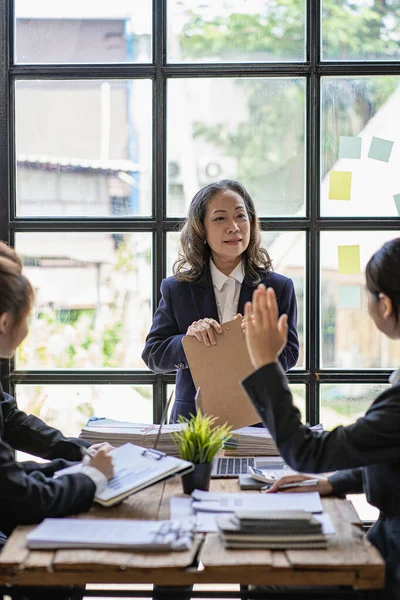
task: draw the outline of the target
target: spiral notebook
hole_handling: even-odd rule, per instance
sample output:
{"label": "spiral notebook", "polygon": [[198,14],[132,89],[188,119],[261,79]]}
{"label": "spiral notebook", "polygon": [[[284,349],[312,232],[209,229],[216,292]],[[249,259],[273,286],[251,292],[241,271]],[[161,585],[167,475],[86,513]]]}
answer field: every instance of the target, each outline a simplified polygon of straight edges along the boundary
{"label": "spiral notebook", "polygon": [[153,551],[172,550],[183,551],[191,548],[195,529],[194,519],[159,521],[131,520],[119,519],[63,519],[47,518],[27,536],[27,546],[31,549],[92,548],[140,550],[148,552]]}

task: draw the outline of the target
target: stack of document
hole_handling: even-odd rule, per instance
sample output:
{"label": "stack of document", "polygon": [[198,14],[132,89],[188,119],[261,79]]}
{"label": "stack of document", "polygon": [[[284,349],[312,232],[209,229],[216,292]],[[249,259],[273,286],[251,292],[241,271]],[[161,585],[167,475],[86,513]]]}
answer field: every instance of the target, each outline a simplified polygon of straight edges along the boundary
{"label": "stack of document", "polygon": [[195,529],[194,520],[156,521],[113,519],[63,519],[47,518],[27,536],[27,546],[31,549],[88,548],[126,549],[136,551],[167,551],[174,550],[183,551],[191,548]]}
{"label": "stack of document", "polygon": [[[224,443],[224,456],[279,456],[279,452],[272,436],[267,428],[263,427],[257,427],[247,426],[232,431],[232,437]],[[315,431],[323,431],[322,425],[316,425],[310,428]]]}
{"label": "stack of document", "polygon": [[[102,442],[107,442],[116,447],[128,442],[147,448],[153,448],[160,428],[160,424],[148,424],[134,423],[103,418],[91,418],[82,430],[79,437],[84,439],[92,444]],[[184,424],[163,424],[157,445],[157,449],[162,451],[172,456],[177,455],[177,450],[176,445],[171,433],[184,429],[188,425]]]}
{"label": "stack of document", "polygon": [[322,524],[311,513],[302,510],[288,511],[252,511],[239,509],[233,513],[219,516],[217,521],[225,547],[229,548],[268,549],[313,549],[327,548],[327,539],[323,531]]}

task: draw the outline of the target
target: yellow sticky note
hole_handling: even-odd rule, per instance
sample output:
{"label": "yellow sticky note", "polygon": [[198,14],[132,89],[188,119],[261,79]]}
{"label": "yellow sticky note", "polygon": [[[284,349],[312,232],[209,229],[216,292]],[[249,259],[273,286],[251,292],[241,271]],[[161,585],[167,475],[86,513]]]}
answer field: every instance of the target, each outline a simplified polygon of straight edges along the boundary
{"label": "yellow sticky note", "polygon": [[338,246],[338,257],[339,273],[344,274],[355,274],[360,273],[360,249],[359,245],[350,245],[348,246]]}
{"label": "yellow sticky note", "polygon": [[330,200],[343,200],[350,201],[351,197],[351,191],[352,173],[345,171],[331,171],[330,174],[329,197]]}

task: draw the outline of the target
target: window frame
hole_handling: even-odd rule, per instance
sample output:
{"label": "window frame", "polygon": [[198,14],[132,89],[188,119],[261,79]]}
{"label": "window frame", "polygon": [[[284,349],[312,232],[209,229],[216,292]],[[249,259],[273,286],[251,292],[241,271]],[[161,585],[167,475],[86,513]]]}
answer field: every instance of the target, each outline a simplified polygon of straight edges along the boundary
{"label": "window frame", "polygon": [[[167,218],[167,159],[166,126],[167,81],[174,78],[193,77],[300,77],[306,79],[306,216],[302,218],[260,218],[262,227],[281,231],[300,230],[306,232],[305,331],[305,369],[289,372],[289,382],[306,384],[306,419],[311,424],[319,423],[320,384],[333,383],[386,383],[391,371],[378,369],[352,370],[320,369],[320,310],[319,301],[320,271],[319,235],[321,231],[372,230],[400,230],[400,222],[391,218],[339,218],[321,217],[319,208],[320,194],[321,78],[333,76],[400,75],[400,62],[390,61],[357,62],[321,61],[321,16],[322,0],[306,0],[306,60],[302,62],[175,64],[167,63],[167,0],[152,0],[153,20],[153,63],[135,64],[17,65],[13,64],[14,32],[14,0],[0,0],[0,10],[3,17],[0,27],[0,173],[0,237],[13,245],[16,232],[99,231],[126,232],[151,232],[153,255],[152,290],[154,310],[160,299],[160,284],[166,273],[166,234],[177,230],[183,219]],[[83,78],[98,79],[145,78],[153,81],[152,106],[153,122],[152,145],[152,217],[94,218],[17,218],[15,187],[16,167],[14,159],[15,139],[14,84],[20,79],[50,80],[54,78],[77,80]],[[153,385],[153,422],[159,422],[167,397],[167,385],[175,382],[175,374],[154,374],[144,369],[140,371],[120,370],[97,370],[81,371],[67,370],[15,371],[13,361],[2,360],[0,365],[2,382],[6,391],[13,391],[15,381],[31,384],[95,384],[104,383],[142,385]]]}

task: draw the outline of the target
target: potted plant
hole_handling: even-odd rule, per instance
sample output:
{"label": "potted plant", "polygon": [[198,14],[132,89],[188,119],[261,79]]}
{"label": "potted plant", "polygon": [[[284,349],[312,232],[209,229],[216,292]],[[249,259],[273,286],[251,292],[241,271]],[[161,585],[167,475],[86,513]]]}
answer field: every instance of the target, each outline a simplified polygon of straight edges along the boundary
{"label": "potted plant", "polygon": [[209,486],[212,468],[212,461],[215,456],[222,447],[224,441],[230,438],[231,434],[231,427],[226,424],[218,426],[214,424],[218,419],[212,416],[206,415],[198,411],[196,416],[191,415],[189,420],[181,415],[179,422],[188,424],[186,428],[172,434],[174,438],[180,458],[194,463],[194,470],[182,476],[183,490],[185,494],[190,494],[195,489],[208,490]]}

